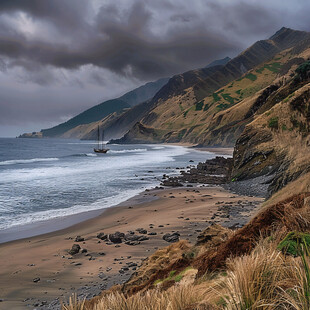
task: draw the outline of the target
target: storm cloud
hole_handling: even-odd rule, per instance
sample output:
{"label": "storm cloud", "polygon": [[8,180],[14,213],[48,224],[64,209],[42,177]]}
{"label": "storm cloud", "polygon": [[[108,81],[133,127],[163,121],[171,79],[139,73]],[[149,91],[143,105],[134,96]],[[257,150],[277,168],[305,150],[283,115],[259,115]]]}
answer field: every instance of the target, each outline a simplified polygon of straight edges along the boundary
{"label": "storm cloud", "polygon": [[1,0],[0,5],[0,124],[1,136],[6,136],[5,127],[14,124],[16,133],[35,124],[34,131],[40,126],[51,126],[103,100],[118,96],[146,82],[204,66],[213,60],[228,56],[232,57],[257,40],[267,38],[283,26],[304,30],[310,30],[310,24],[307,14],[310,8],[308,1],[299,0],[297,4],[289,0],[261,1],[195,0],[190,1],[184,0],[140,0],[134,1],[118,0],[108,1],[44,0]]}

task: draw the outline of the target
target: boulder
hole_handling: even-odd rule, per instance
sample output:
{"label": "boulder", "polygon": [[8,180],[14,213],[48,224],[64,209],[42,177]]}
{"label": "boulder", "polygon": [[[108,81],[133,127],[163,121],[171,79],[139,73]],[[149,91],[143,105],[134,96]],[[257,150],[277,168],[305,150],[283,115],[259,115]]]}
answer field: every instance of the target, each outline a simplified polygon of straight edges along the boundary
{"label": "boulder", "polygon": [[71,255],[73,255],[78,254],[81,248],[79,244],[73,244],[72,248],[71,249],[68,253]]}
{"label": "boulder", "polygon": [[103,240],[105,240],[109,237],[103,232],[101,232],[97,234],[97,238]]}
{"label": "boulder", "polygon": [[142,234],[147,234],[147,230],[146,230],[142,228],[138,228],[136,231]]}
{"label": "boulder", "polygon": [[122,243],[122,240],[124,237],[125,236],[124,233],[118,232],[113,233],[115,234],[109,234],[109,240],[113,243]]}
{"label": "boulder", "polygon": [[81,242],[85,240],[84,238],[78,235],[77,237],[76,235],[75,242]]}

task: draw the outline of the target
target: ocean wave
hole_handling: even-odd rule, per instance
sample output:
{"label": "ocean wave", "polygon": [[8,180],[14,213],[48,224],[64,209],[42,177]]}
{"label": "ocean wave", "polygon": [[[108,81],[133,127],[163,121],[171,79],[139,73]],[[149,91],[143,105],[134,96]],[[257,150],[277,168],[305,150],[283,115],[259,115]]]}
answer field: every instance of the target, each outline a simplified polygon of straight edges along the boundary
{"label": "ocean wave", "polygon": [[152,147],[153,150],[159,150],[164,149],[164,146],[155,146],[157,147]]}
{"label": "ocean wave", "polygon": [[[97,141],[94,141],[90,142],[74,142],[64,143],[62,144],[75,145],[97,145],[98,143]],[[103,140],[104,144],[106,144],[110,141],[106,140],[108,141],[104,141]]]}
{"label": "ocean wave", "polygon": [[122,150],[110,150],[109,153],[128,153],[141,152],[145,152],[148,150],[146,149],[126,149]]}
{"label": "ocean wave", "polygon": [[0,165],[6,165],[21,164],[25,164],[37,162],[52,161],[56,161],[60,159],[58,158],[35,158],[31,159],[22,159],[10,160],[2,161],[1,160]]}
{"label": "ocean wave", "polygon": [[86,212],[106,209],[116,205],[129,199],[141,193],[142,189],[140,188],[124,191],[110,197],[106,197],[98,200],[92,203],[85,205],[73,205],[72,207],[34,212],[26,214],[15,215],[14,217],[0,216],[0,231],[6,229],[18,226],[21,226],[29,224],[39,223],[59,218],[63,218],[67,216],[70,216]]}
{"label": "ocean wave", "polygon": [[77,154],[74,154],[66,156],[63,157],[96,157],[97,155],[93,153],[81,153]]}

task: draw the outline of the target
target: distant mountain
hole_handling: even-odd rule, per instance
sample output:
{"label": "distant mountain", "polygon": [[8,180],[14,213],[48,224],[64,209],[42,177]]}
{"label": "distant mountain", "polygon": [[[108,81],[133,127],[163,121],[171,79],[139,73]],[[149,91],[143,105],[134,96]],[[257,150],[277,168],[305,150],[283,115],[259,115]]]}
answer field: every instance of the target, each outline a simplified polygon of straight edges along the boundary
{"label": "distant mountain", "polygon": [[208,68],[221,65],[225,65],[232,59],[229,57],[225,57],[225,58],[217,60],[214,61],[207,65],[205,68]]}
{"label": "distant mountain", "polygon": [[43,137],[56,137],[60,136],[69,130],[77,126],[90,123],[101,119],[112,113],[120,111],[130,107],[130,105],[124,101],[117,99],[113,99],[104,102],[85,111],[67,121],[49,129],[43,129],[41,130]]}
{"label": "distant mountain", "polygon": [[150,82],[138,88],[131,91],[116,99],[108,100],[93,107],[83,112],[67,121],[49,129],[45,129],[41,130],[43,137],[58,137],[62,136],[66,132],[80,125],[87,124],[98,121],[104,118],[110,114],[116,112],[118,113],[132,107],[153,97],[158,90],[170,79],[167,78],[163,78],[154,82]]}
{"label": "distant mountain", "polygon": [[127,103],[131,106],[134,106],[150,99],[157,93],[159,89],[168,82],[169,78],[163,78],[153,82],[146,83],[146,84],[127,93],[119,98],[117,98]]}

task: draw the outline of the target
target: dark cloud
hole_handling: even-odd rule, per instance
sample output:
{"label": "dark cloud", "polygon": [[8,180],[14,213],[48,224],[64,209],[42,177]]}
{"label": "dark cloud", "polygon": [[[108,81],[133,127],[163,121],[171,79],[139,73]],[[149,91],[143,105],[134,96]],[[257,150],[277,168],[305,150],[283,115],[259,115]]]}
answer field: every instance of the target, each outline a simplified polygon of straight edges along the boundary
{"label": "dark cloud", "polygon": [[[143,2],[137,1],[130,7],[122,9],[116,4],[103,5],[94,16],[92,25],[82,20],[79,24],[62,22],[62,29],[77,26],[81,30],[70,34],[69,44],[56,42],[52,40],[29,38],[23,33],[10,28],[11,24],[4,24],[0,33],[0,53],[5,56],[20,60],[34,60],[41,65],[49,65],[60,68],[71,69],[76,69],[83,65],[90,64],[109,69],[120,74],[130,74],[142,80],[148,80],[183,71],[206,63],[219,54],[235,53],[239,48],[236,43],[224,36],[220,36],[212,33],[202,23],[195,23],[187,29],[183,25],[177,26],[176,30],[168,29],[166,36],[162,38],[161,33],[153,34],[151,22],[153,17],[151,9]],[[9,1],[0,6],[2,12],[10,12],[23,11],[35,18],[43,19],[47,17],[54,27],[55,23],[67,18],[67,14],[60,14],[57,19],[53,17],[60,12],[60,7],[66,11],[66,6],[56,2],[40,1],[37,9],[34,1],[28,6],[22,1]],[[182,24],[185,19],[189,21],[189,17],[179,15],[172,19]],[[73,15],[77,18],[82,15],[77,13]],[[60,34],[66,36],[67,30]],[[52,3],[51,8],[47,6]]]}
{"label": "dark cloud", "polygon": [[[39,119],[55,122],[78,112],[104,99],[120,95],[126,91],[148,81],[203,66],[214,60],[227,56],[233,56],[257,40],[267,38],[283,26],[306,30],[310,30],[310,24],[308,16],[310,5],[309,0],[301,0],[295,3],[289,0],[258,1],[250,0],[177,0],[137,0],[133,1],[121,0],[99,0],[87,1],[65,0],[0,0],[0,124],[9,119],[15,119],[17,123],[26,118],[30,121]],[[18,88],[19,97],[12,95],[12,88]],[[18,117],[14,111],[23,111],[23,117]],[[48,96],[48,100],[39,99]],[[11,111],[9,116],[5,111]]]}

